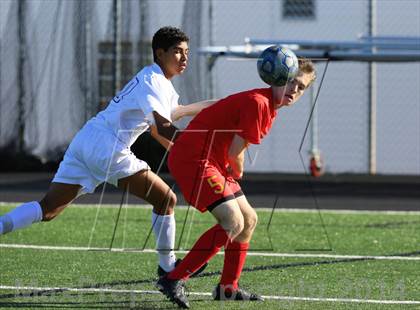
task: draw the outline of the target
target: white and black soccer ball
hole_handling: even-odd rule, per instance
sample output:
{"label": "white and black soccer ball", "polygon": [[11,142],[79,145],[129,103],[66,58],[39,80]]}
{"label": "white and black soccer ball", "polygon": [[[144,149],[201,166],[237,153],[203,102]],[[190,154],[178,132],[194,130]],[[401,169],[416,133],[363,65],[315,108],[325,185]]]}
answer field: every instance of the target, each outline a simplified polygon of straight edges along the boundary
{"label": "white and black soccer ball", "polygon": [[278,46],[270,46],[262,52],[257,62],[257,66],[259,75],[264,82],[272,86],[283,86],[289,81],[293,79],[298,73],[299,67],[298,60],[294,52],[287,48],[282,47]]}

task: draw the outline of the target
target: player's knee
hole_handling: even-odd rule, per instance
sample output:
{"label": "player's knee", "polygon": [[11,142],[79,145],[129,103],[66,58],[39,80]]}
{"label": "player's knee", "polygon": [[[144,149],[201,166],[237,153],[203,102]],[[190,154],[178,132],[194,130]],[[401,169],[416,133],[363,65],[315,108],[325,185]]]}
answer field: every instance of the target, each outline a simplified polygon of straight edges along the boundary
{"label": "player's knee", "polygon": [[[153,203],[153,212],[160,215],[166,215],[173,214],[177,202],[177,198],[175,193],[171,191],[170,191],[165,195],[164,199],[158,199],[160,200]],[[162,196],[158,197],[162,198]]]}
{"label": "player's knee", "polygon": [[249,231],[254,231],[254,230],[256,226],[258,221],[258,217],[256,213],[257,212],[251,212],[253,213],[248,213],[246,217],[244,219],[244,230]]}
{"label": "player's knee", "polygon": [[168,193],[168,197],[167,204],[168,209],[173,209],[175,206],[177,202],[177,197],[175,193],[171,191]]}
{"label": "player's knee", "polygon": [[[60,210],[53,201],[51,201],[47,198],[45,198],[40,201],[40,205],[42,210],[42,221],[48,222],[49,221],[53,220],[59,214],[59,210]],[[66,205],[62,206],[60,207],[65,207]]]}
{"label": "player's knee", "polygon": [[43,207],[41,204],[42,212],[42,221],[48,222],[54,219],[58,214],[59,213],[54,210],[56,209],[51,209],[47,207]]}
{"label": "player's knee", "polygon": [[244,229],[245,225],[244,223],[244,219],[242,217],[237,223],[235,227],[234,234],[235,232],[235,237],[241,233]]}
{"label": "player's knee", "polygon": [[234,239],[237,236],[244,230],[244,219],[242,216],[238,216],[230,219],[225,228],[230,238]]}
{"label": "player's knee", "polygon": [[54,219],[58,214],[57,214],[53,212],[45,212],[47,213],[43,213],[43,216],[42,221],[47,222],[48,222]]}

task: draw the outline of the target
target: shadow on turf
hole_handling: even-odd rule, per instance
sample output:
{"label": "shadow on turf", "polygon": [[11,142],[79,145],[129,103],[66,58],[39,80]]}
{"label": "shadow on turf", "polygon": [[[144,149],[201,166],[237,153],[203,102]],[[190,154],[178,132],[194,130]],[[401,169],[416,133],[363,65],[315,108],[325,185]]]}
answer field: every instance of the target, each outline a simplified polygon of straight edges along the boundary
{"label": "shadow on turf", "polygon": [[[335,228],[333,227],[342,228],[344,227],[349,228],[388,228],[390,229],[395,228],[399,228],[405,226],[412,226],[419,225],[420,221],[402,221],[398,222],[386,222],[382,223],[364,224],[360,225],[354,224],[325,224],[325,227]],[[299,224],[289,223],[280,223],[277,225],[281,226],[304,227],[322,227],[322,224],[306,223]]]}
{"label": "shadow on turf", "polygon": [[121,303],[123,304],[125,302],[117,302],[119,303],[111,302],[107,302],[106,304],[102,305],[98,302],[87,303],[69,302],[12,302],[9,303],[0,303],[0,308],[51,308],[55,309],[66,308],[76,308],[80,309],[82,307],[86,309],[95,309],[99,308],[110,309],[110,308],[115,309],[122,308],[120,309],[125,309],[128,307],[115,305]]}
{"label": "shadow on turf", "polygon": [[[367,257],[363,258],[342,259],[332,260],[316,261],[306,262],[302,262],[286,264],[278,264],[243,268],[242,273],[251,272],[271,270],[310,266],[329,265],[343,263],[358,262],[375,260],[374,258]],[[110,282],[93,284],[94,285],[83,286],[80,288],[109,288],[114,286],[129,285],[154,283],[156,280],[154,277],[149,279],[129,281],[114,281]],[[46,296],[68,291],[65,289],[56,289],[54,290],[34,291],[23,294],[4,294],[0,295],[0,299],[23,297],[31,297]],[[413,256],[420,255],[420,251],[412,251],[414,252],[390,254],[386,256]],[[221,271],[215,271],[213,272],[205,272],[195,277],[199,278],[221,275]],[[0,303],[0,306],[2,306],[15,303]],[[94,293],[83,293],[83,295],[92,294]],[[17,305],[22,304],[28,304],[26,303],[17,303]]]}
{"label": "shadow on turf", "polygon": [[[47,308],[60,309],[64,308],[102,309],[128,309],[126,308],[135,309],[173,309],[173,305],[168,305],[166,300],[154,299],[149,301],[145,300],[135,300],[133,305],[133,300],[108,301],[85,301],[71,302],[73,301],[65,302],[55,301],[47,302],[49,301],[29,302],[0,302],[0,308]],[[39,291],[36,293],[32,292],[24,295],[15,294],[12,298],[27,297],[40,297]],[[83,294],[83,296],[94,296],[98,293],[88,292]],[[67,294],[67,296],[77,298],[81,296],[76,293]],[[51,291],[47,294],[41,294],[45,297],[51,296]],[[148,305],[149,302],[157,303],[159,305]]]}
{"label": "shadow on turf", "polygon": [[[60,303],[54,302],[49,303],[43,302],[26,302],[18,303],[20,302],[12,303],[0,303],[0,308],[41,308],[64,309],[72,309],[70,308],[79,309],[102,309],[140,309],[144,310],[167,309],[173,309],[173,306],[160,305],[155,307],[150,307],[142,303],[137,306],[132,307],[128,306],[131,303],[128,301],[126,302],[122,301],[120,306],[119,306],[112,302],[105,302],[105,304],[100,306],[98,302],[91,302],[89,306],[88,303],[82,303],[64,302]],[[162,304],[168,302],[163,299]]]}

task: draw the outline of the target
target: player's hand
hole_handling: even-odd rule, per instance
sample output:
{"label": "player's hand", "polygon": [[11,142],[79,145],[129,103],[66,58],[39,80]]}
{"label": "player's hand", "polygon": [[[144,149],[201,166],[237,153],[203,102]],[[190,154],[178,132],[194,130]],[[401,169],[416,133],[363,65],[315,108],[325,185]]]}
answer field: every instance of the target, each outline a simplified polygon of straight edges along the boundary
{"label": "player's hand", "polygon": [[226,168],[228,173],[232,178],[236,180],[240,180],[242,178],[243,174],[244,173],[240,172],[239,173],[234,171],[231,166],[227,166],[227,168]]}
{"label": "player's hand", "polygon": [[235,172],[232,176],[234,179],[238,181],[242,179],[243,174],[242,172],[240,173],[236,173],[235,175]]}

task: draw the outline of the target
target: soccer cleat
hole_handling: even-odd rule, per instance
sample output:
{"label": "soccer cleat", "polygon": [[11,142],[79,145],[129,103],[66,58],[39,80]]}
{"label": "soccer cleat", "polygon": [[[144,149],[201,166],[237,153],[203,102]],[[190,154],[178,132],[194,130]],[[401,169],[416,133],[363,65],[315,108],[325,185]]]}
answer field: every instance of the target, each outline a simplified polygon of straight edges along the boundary
{"label": "soccer cleat", "polygon": [[180,308],[189,309],[190,307],[188,300],[185,293],[185,281],[181,280],[173,280],[169,279],[165,276],[157,280],[156,286],[159,290],[161,292],[171,301],[179,306]]}
{"label": "soccer cleat", "polygon": [[[190,277],[195,277],[197,276],[204,271],[205,268],[207,267],[208,263],[206,263],[202,266],[196,271],[192,274],[191,273]],[[170,272],[166,272],[159,264],[158,266],[157,273],[159,277],[167,276],[166,275]],[[179,265],[179,263],[183,260],[181,259],[177,259],[175,263],[175,266]]]}
{"label": "soccer cleat", "polygon": [[238,289],[232,291],[230,290],[224,290],[219,283],[214,290],[212,295],[213,295],[214,300],[224,300],[245,301],[263,301],[264,299],[260,296],[256,294],[250,293],[240,288],[236,288]]}

